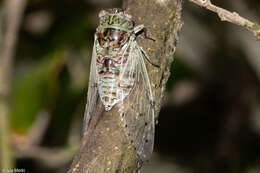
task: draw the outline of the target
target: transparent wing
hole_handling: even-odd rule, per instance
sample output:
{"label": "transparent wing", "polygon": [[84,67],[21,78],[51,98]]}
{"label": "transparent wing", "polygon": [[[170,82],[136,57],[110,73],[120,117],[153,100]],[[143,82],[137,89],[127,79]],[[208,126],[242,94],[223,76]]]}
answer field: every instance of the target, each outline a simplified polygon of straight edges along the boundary
{"label": "transparent wing", "polygon": [[144,58],[140,48],[135,41],[130,44],[131,48],[127,64],[122,71],[123,75],[122,79],[127,79],[127,76],[129,81],[133,78],[135,83],[133,89],[127,98],[123,102],[121,108],[125,114],[122,114],[121,117],[127,137],[137,152],[138,155],[142,161],[147,160],[152,153],[153,149],[154,139],[154,110],[152,105],[153,101],[152,93],[150,83],[145,64],[143,58]]}
{"label": "transparent wing", "polygon": [[[140,102],[144,104],[143,108],[145,117],[144,116],[145,123],[143,135],[143,139],[144,139],[141,144],[140,152],[144,158],[144,159],[149,158],[153,151],[154,141],[155,129],[154,110],[154,102],[152,92],[151,85],[147,71],[146,66],[144,62],[144,57],[140,47],[136,44],[136,51],[137,51],[139,55],[138,62],[139,67],[138,68],[140,71],[141,76],[140,80],[144,81],[144,86],[138,90],[144,91],[146,97],[144,97],[143,102]],[[144,53],[147,55],[145,52]]]}
{"label": "transparent wing", "polygon": [[96,106],[98,99],[97,81],[97,77],[96,62],[96,55],[97,57],[96,51],[96,47],[95,43],[94,43],[92,55],[90,70],[90,74],[88,87],[87,102],[84,115],[83,126],[82,134],[84,134],[86,131],[88,127],[88,125],[91,119],[91,117],[95,111],[96,110]]}

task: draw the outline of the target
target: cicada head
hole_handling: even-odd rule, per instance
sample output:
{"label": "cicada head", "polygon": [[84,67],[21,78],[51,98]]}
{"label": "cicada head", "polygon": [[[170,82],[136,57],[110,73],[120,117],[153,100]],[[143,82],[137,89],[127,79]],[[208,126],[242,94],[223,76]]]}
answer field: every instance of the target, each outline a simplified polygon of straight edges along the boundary
{"label": "cicada head", "polygon": [[106,48],[119,48],[123,46],[129,39],[130,36],[134,28],[134,21],[131,20],[131,16],[121,9],[116,8],[112,8],[114,9],[103,10],[99,13],[100,23],[98,28],[97,29],[97,36],[99,43],[100,46]]}
{"label": "cicada head", "polygon": [[119,29],[128,32],[133,30],[134,26],[134,22],[131,20],[132,16],[126,13],[124,10],[116,8],[111,9],[103,10],[99,13],[100,23],[99,27],[102,28],[110,28]]}

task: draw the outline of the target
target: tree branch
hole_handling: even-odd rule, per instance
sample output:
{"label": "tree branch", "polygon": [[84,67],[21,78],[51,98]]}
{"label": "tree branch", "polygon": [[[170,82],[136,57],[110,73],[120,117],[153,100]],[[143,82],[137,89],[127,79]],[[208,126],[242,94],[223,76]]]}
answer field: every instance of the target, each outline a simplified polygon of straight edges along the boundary
{"label": "tree branch", "polygon": [[214,5],[215,4],[212,4],[210,0],[188,0],[198,5],[216,13],[217,13],[221,21],[227,21],[231,23],[245,27],[248,30],[252,32],[257,40],[260,40],[260,26],[256,23],[249,21],[249,20],[242,17],[237,13],[235,12],[231,12],[227,10]]}
{"label": "tree branch", "polygon": [[[141,37],[138,38],[138,44],[146,50],[153,63],[160,64],[160,68],[157,68],[148,63],[146,65],[149,75],[155,102],[155,108],[156,116],[158,116],[161,107],[163,95],[164,95],[167,81],[170,74],[170,67],[173,60],[173,55],[175,51],[178,38],[178,33],[182,26],[181,17],[181,11],[182,7],[181,0],[123,0],[124,7],[128,13],[132,15],[134,21],[138,24],[143,24],[147,29],[147,35],[156,40],[155,42]],[[135,151],[125,135],[123,127],[120,118],[118,105],[109,111],[104,111],[104,107],[99,99],[96,111],[93,115],[88,127],[88,129],[85,133],[82,140],[81,146],[73,162],[69,173],[79,173],[83,172],[96,173],[137,173],[140,165]],[[144,92],[134,89],[131,93],[128,98],[125,99],[124,104],[131,105],[133,109],[143,104],[141,103],[134,103],[131,100],[131,95],[136,95],[141,98],[146,96]],[[125,116],[129,116],[127,111]]]}
{"label": "tree branch", "polygon": [[[9,109],[8,98],[10,89],[11,75],[13,67],[13,57],[15,50],[15,45],[18,31],[22,15],[27,1],[25,0],[6,0],[5,2],[3,11],[4,15],[1,19],[1,27],[5,29],[4,31],[1,30],[1,36],[0,41],[1,45],[0,62],[0,168],[11,168],[12,166],[9,141],[9,131],[8,129],[9,125],[8,119]],[[3,25],[6,24],[6,26]]]}

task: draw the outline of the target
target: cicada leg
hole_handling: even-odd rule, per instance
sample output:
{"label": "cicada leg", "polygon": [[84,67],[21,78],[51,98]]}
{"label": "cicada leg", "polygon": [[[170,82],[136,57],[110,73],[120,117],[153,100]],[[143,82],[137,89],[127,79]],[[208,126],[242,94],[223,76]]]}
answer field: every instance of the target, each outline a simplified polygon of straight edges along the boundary
{"label": "cicada leg", "polygon": [[153,63],[148,55],[143,49],[140,45],[139,48],[141,52],[147,60],[149,63],[158,68],[160,68],[160,65]]}
{"label": "cicada leg", "polygon": [[144,26],[143,24],[139,25],[134,28],[134,33],[137,35],[143,33],[144,33],[144,36],[145,38],[150,40],[154,41],[156,40],[152,38],[147,36],[147,30]]}

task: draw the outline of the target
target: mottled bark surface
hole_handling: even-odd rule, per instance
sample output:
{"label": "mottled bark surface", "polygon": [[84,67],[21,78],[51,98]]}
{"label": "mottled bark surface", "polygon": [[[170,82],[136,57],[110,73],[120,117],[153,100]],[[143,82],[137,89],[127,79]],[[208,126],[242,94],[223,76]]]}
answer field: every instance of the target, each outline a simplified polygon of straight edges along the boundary
{"label": "mottled bark surface", "polygon": [[[181,28],[181,11],[182,7],[181,0],[124,0],[124,6],[128,13],[132,15],[136,24],[144,24],[147,29],[147,35],[157,41],[154,42],[141,36],[138,37],[138,44],[143,47],[149,55],[153,62],[160,65],[159,69],[146,62],[147,69],[149,74],[155,102],[155,116],[158,117],[168,78],[170,74],[170,67],[173,60],[173,56],[178,38],[178,33]],[[68,172],[73,173],[79,172],[90,173],[116,173],[131,173],[138,172],[138,168],[140,165],[135,151],[127,139],[125,135],[118,110],[118,106],[115,106],[111,111],[105,112],[103,106],[99,100],[95,114],[93,115],[89,125],[88,130],[83,137],[80,149],[74,159],[71,168]],[[143,103],[131,103],[131,97],[128,97],[125,104],[130,104],[134,106]],[[134,89],[133,94],[138,94],[142,98],[144,93]]]}

